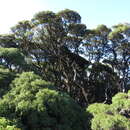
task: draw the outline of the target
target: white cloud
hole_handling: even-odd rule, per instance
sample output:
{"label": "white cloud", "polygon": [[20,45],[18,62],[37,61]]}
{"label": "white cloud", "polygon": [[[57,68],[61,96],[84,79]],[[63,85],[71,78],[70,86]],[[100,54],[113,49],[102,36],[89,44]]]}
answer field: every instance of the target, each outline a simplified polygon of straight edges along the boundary
{"label": "white cloud", "polygon": [[0,0],[0,33],[8,33],[10,28],[11,27],[15,25],[18,21],[25,20],[32,18],[33,15],[39,11],[44,10],[48,10],[49,8],[49,6],[43,1],[45,0]]}

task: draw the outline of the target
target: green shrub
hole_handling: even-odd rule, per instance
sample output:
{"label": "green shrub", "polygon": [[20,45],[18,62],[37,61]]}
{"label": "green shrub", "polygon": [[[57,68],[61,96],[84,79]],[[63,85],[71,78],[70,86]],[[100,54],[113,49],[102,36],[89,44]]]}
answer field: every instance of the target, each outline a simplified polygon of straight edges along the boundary
{"label": "green shrub", "polygon": [[130,99],[128,98],[129,96],[128,97],[129,93],[128,94],[126,93],[119,93],[115,95],[112,99],[111,110],[116,113],[119,113],[122,109],[129,110],[130,110]]}
{"label": "green shrub", "polygon": [[38,117],[42,119],[38,123],[42,125],[42,122],[47,128],[47,126],[51,126],[56,129],[69,130],[75,130],[73,129],[80,130],[84,130],[85,128],[85,122],[86,118],[85,113],[75,102],[71,97],[66,94],[61,93],[56,91],[47,89],[44,89],[40,91],[36,94],[36,99],[34,102],[35,108],[37,108],[37,111],[41,113],[42,114]]}
{"label": "green shrub", "polygon": [[112,103],[113,103],[119,100],[123,99],[127,99],[128,98],[128,94],[126,93],[119,93],[115,95],[112,99]]}
{"label": "green shrub", "polygon": [[91,127],[92,130],[130,130],[130,103],[129,92],[127,93],[119,93],[115,95],[112,99],[112,104],[110,105],[99,103],[92,104],[86,109],[89,114],[93,116],[89,119]]}
{"label": "green shrub", "polygon": [[130,130],[130,123],[128,119],[120,115],[111,115],[103,113],[99,113],[101,114],[97,114],[92,120],[92,127],[91,125],[92,130]]}
{"label": "green shrub", "polygon": [[19,119],[24,126],[27,130],[42,130],[40,129],[48,130],[52,130],[56,129],[63,130],[75,130],[73,129],[80,130],[85,130],[86,128],[86,116],[85,111],[81,109],[81,107],[77,104],[75,102],[71,97],[64,93],[61,93],[55,90],[52,84],[43,80],[38,76],[31,72],[24,72],[12,82],[11,86],[11,90],[5,95],[2,97],[4,98],[0,100],[0,115],[6,117],[15,119]]}
{"label": "green shrub", "polygon": [[93,104],[88,106],[87,111],[91,113],[93,115],[94,115],[105,112],[109,111],[110,106],[106,104],[100,103],[95,103]]}
{"label": "green shrub", "polygon": [[[17,110],[19,106],[21,107],[22,102],[23,104],[22,106],[24,107],[28,105],[28,107],[32,106],[30,105],[35,98],[36,93],[41,89],[43,88],[50,87],[51,89],[52,84],[41,79],[40,76],[36,75],[32,72],[25,72],[21,74],[16,78],[15,79],[11,84],[11,86],[10,84],[11,89],[7,94],[3,96],[3,98],[0,102],[0,115],[4,116],[2,115],[4,114],[11,113],[15,109]],[[28,103],[29,101],[29,105]]]}
{"label": "green shrub", "polygon": [[0,117],[0,130],[22,130],[19,128],[17,128],[17,125],[16,127],[15,122],[9,120],[3,117]]}

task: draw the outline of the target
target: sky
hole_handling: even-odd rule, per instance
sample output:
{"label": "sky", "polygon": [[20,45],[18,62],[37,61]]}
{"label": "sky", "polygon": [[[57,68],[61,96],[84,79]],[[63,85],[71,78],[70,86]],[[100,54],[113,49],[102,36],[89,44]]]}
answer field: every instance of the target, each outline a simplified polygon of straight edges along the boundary
{"label": "sky", "polygon": [[40,11],[45,11],[49,10],[57,13],[59,11],[66,9],[70,9],[76,11],[81,15],[82,19],[82,23],[86,24],[87,28],[94,28],[98,25],[100,24],[104,24],[110,27],[116,24],[123,23],[130,23],[130,0],[0,0],[0,33],[4,34],[9,32],[11,27],[16,25],[19,22],[17,21],[26,20],[30,20],[34,15]]}

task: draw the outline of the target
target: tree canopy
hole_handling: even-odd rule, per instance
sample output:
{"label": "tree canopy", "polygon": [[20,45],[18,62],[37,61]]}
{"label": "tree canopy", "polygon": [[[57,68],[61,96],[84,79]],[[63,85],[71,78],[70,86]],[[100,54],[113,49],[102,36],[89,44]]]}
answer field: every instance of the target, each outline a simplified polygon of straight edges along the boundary
{"label": "tree canopy", "polygon": [[90,105],[87,109],[87,111],[91,113],[93,117],[91,121],[91,126],[92,130],[98,130],[102,129],[105,130],[116,129],[129,130],[130,128],[130,100],[129,94],[130,96],[130,90],[127,94],[125,93],[119,93],[112,98],[112,104],[110,105],[105,104],[97,103]]}
{"label": "tree canopy", "polygon": [[[19,119],[22,125],[25,129],[29,129],[33,130],[38,129],[36,130],[44,129],[49,130],[47,129],[54,130],[59,129],[66,130],[66,128],[69,130],[77,129],[78,130],[83,130],[87,128],[85,111],[81,109],[81,107],[68,95],[64,93],[59,92],[55,90],[54,89],[52,84],[43,80],[37,75],[31,72],[25,72],[21,74],[10,84],[11,89],[8,93],[3,96],[3,99],[0,100],[0,114],[1,116],[5,116],[8,118],[14,118],[12,119],[17,120]],[[19,124],[18,127],[20,127]]]}
{"label": "tree canopy", "polygon": [[11,28],[11,34],[1,34],[0,37],[0,119],[3,123],[0,127],[3,129],[40,130],[85,130],[89,129],[96,130],[101,129],[105,130],[118,129],[125,130],[130,129],[129,118],[129,110],[130,106],[129,101],[130,79],[130,24],[118,24],[110,28],[102,24],[93,29],[88,29],[87,25],[83,24],[79,13],[70,9],[66,9],[56,13],[52,11],[40,11],[33,16],[31,20],[27,20],[19,21],[16,25]]}

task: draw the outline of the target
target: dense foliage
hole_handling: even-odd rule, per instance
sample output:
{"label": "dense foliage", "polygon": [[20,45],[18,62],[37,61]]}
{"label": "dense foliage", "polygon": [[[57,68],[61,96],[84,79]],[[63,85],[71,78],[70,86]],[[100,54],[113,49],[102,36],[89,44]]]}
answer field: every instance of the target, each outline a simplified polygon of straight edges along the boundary
{"label": "dense foliage", "polygon": [[4,67],[5,66],[0,66],[0,97],[2,97],[7,91],[8,93],[9,88],[10,89],[9,85],[15,77],[15,73],[8,71],[10,70]]}
{"label": "dense foliage", "polygon": [[3,129],[15,130],[19,129],[24,130],[85,130],[89,129],[96,130],[129,130],[130,128],[130,100],[128,90],[130,90],[130,24],[119,24],[109,28],[103,24],[94,29],[87,29],[86,25],[81,22],[81,17],[79,13],[68,9],[56,13],[49,11],[42,11],[34,15],[34,16],[30,21],[28,20],[21,21],[13,27],[11,29],[11,33],[9,34],[0,35],[0,124],[0,129],[5,130]]}
{"label": "dense foliage", "polygon": [[112,104],[110,105],[98,103],[93,104],[88,107],[87,110],[91,115],[92,113],[92,117],[90,118],[91,122],[91,126],[92,130],[102,130],[100,129],[107,130],[129,130],[130,128],[130,92],[129,90],[128,94],[124,93],[119,93],[112,98]]}
{"label": "dense foliage", "polygon": [[64,93],[61,93],[55,90],[52,84],[43,80],[37,75],[31,72],[25,72],[21,74],[10,84],[11,89],[3,97],[0,101],[0,116],[4,116],[4,117],[13,119],[14,120],[19,120],[22,125],[22,127],[19,126],[19,123],[17,127],[20,127],[21,129],[34,130],[38,130],[42,129],[47,130],[55,130],[59,129],[66,130],[66,129],[71,130],[75,129],[79,130],[83,130],[87,128],[86,120],[87,120],[86,116],[85,111],[81,109],[81,107],[76,104],[74,100],[71,97]]}
{"label": "dense foliage", "polygon": [[3,117],[0,117],[0,129],[3,130],[21,130],[21,129],[16,127],[16,121],[11,121]]}

